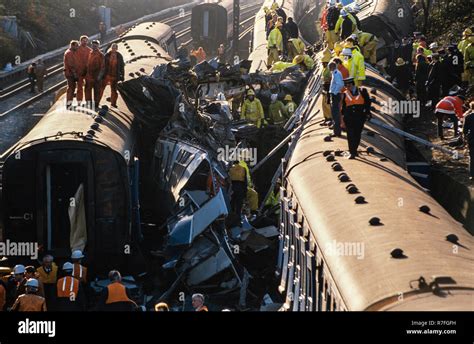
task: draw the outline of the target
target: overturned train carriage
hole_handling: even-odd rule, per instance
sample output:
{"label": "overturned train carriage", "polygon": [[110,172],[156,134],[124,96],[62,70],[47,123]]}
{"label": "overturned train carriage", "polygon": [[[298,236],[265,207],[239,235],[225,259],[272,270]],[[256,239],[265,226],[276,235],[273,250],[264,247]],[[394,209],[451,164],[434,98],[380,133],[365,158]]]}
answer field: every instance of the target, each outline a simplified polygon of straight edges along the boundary
{"label": "overturned train carriage", "polygon": [[[280,290],[286,297],[285,308],[293,311],[386,310],[471,310],[474,285],[472,267],[474,240],[459,223],[452,218],[407,172],[403,140],[387,130],[367,122],[359,149],[360,159],[348,160],[341,155],[347,148],[346,138],[328,138],[331,132],[327,127],[319,126],[323,122],[321,96],[311,98],[303,117],[304,126],[291,158],[285,168],[285,183],[281,190],[281,253],[279,259]],[[369,71],[365,85],[374,101],[373,117],[391,126],[401,128],[400,115],[386,113],[384,106],[388,100],[401,100],[396,90],[379,76]],[[305,98],[319,94],[321,67],[310,80]]]}
{"label": "overturned train carriage", "polygon": [[[65,108],[65,97],[61,98],[28,134],[2,156],[2,198],[4,238],[16,241],[38,242],[43,251],[52,251],[59,261],[68,258],[72,249],[84,249],[88,265],[93,266],[96,273],[102,274],[114,267],[126,272],[143,272],[142,259],[137,246],[141,236],[140,232],[138,166],[139,153],[137,149],[136,118],[119,95],[118,107],[98,112],[79,106],[69,109]],[[170,58],[161,45],[171,44],[168,26],[157,23],[144,23],[135,27],[117,41],[125,62],[126,81],[144,73],[151,73],[155,66],[168,62]],[[103,100],[110,96],[110,91],[106,90]],[[160,38],[168,34],[165,42]]]}

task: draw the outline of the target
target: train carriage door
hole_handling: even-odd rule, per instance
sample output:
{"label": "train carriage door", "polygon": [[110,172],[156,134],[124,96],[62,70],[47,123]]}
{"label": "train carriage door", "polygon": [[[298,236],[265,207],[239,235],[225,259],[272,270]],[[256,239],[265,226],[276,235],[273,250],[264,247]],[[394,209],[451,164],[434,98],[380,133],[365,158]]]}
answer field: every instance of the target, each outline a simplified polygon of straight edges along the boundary
{"label": "train carriage door", "polygon": [[53,250],[55,255],[59,257],[67,257],[72,249],[84,249],[87,240],[89,207],[93,202],[91,198],[93,194],[92,189],[91,167],[92,163],[89,152],[75,151],[68,151],[40,153],[40,161],[38,175],[42,198],[43,227],[44,247],[48,250]]}

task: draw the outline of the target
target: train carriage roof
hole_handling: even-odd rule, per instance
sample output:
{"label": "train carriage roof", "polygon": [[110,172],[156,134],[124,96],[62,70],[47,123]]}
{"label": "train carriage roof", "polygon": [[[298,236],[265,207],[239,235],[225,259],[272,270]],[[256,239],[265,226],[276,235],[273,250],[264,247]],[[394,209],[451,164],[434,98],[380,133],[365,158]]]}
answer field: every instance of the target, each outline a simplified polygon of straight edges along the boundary
{"label": "train carriage roof", "polygon": [[[380,135],[369,136],[363,133],[361,149],[371,146],[380,154],[363,154],[356,160],[349,160],[335,155],[335,161],[327,161],[323,151],[347,150],[346,138],[334,138],[332,142],[327,142],[323,139],[331,132],[318,124],[323,120],[322,113],[313,111],[291,158],[288,168],[288,192],[296,201],[299,214],[304,214],[304,221],[316,243],[323,250],[331,245],[337,244],[339,248],[355,248],[355,244],[363,245],[363,256],[349,255],[342,256],[325,254],[326,264],[349,310],[364,310],[377,303],[382,304],[384,300],[414,291],[410,287],[410,281],[417,281],[422,275],[428,284],[436,276],[450,276],[455,282],[452,287],[465,288],[474,288],[473,260],[474,238],[438,204],[403,168],[404,152],[394,144],[394,139],[385,139]],[[340,182],[338,176],[344,172],[361,193],[351,194],[346,191],[347,183]],[[445,300],[437,296],[430,299],[430,309],[446,308]],[[388,96],[382,88],[375,97],[379,101]],[[368,222],[377,216],[382,224],[374,227]],[[403,255],[399,258],[392,257],[392,252],[397,249],[403,250]],[[458,250],[453,249],[452,234],[458,238]],[[333,171],[332,165],[339,162],[344,171]],[[365,204],[356,204],[355,199],[360,196],[365,198]],[[373,116],[391,125],[386,117],[377,114]],[[429,215],[419,210],[424,205],[431,209]],[[321,109],[321,98],[312,100],[317,103],[315,109]],[[407,308],[401,302],[400,309]],[[452,309],[460,308],[452,304]],[[382,160],[383,155],[390,159]],[[414,310],[419,306],[413,305]]]}

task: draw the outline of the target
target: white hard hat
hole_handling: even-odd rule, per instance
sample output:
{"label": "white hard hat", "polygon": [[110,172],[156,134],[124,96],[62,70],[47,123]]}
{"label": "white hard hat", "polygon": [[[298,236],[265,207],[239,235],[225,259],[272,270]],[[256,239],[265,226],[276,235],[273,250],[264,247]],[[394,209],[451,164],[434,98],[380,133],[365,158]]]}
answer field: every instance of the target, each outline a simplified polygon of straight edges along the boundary
{"label": "white hard hat", "polygon": [[76,250],[72,252],[71,259],[79,259],[84,258],[84,256],[81,250]]}
{"label": "white hard hat", "polygon": [[30,287],[39,288],[39,284],[37,279],[31,278],[29,279],[28,279],[26,283],[26,287]]}
{"label": "white hard hat", "polygon": [[344,17],[348,16],[348,12],[344,9],[343,8],[340,12],[340,14],[343,18]]}
{"label": "white hard hat", "polygon": [[336,0],[328,0],[328,4],[330,7],[334,7],[336,4]]}
{"label": "white hard hat", "polygon": [[434,42],[430,44],[429,47],[431,49],[437,49],[438,48],[438,44],[435,42]]}
{"label": "white hard hat", "polygon": [[278,94],[271,94],[271,101],[274,102],[278,99]]}
{"label": "white hard hat", "polygon": [[25,266],[20,264],[19,265],[15,265],[14,270],[13,268],[14,274],[21,274],[25,273]]}
{"label": "white hard hat", "polygon": [[73,268],[74,268],[72,263],[68,262],[64,263],[64,264],[62,268],[64,271],[73,270]]}
{"label": "white hard hat", "polygon": [[349,48],[344,48],[342,52],[342,55],[345,56],[352,56],[352,50]]}

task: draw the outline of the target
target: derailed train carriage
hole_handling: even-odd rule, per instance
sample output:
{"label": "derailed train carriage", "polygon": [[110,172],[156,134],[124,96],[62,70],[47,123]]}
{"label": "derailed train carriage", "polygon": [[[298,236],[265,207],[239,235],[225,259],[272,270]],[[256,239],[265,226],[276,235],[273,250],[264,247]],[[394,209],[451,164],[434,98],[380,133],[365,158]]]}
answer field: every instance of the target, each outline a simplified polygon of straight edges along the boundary
{"label": "derailed train carriage", "polygon": [[[43,252],[50,251],[60,260],[68,258],[72,249],[85,249],[88,265],[94,267],[94,273],[103,274],[112,268],[118,268],[125,272],[141,272],[144,268],[138,244],[141,237],[139,207],[139,153],[137,149],[136,118],[119,96],[118,108],[102,109],[97,112],[86,107],[78,106],[68,109],[63,95],[31,131],[1,157],[2,217],[5,239],[23,242],[38,242]],[[169,26],[159,23],[143,23],[133,27],[117,41],[126,64],[126,81],[144,73],[150,73],[156,65],[168,63],[171,59],[164,48],[171,52],[175,48],[174,35]],[[111,95],[106,91],[104,99]]]}
{"label": "derailed train carriage", "polygon": [[[390,131],[369,122],[363,132],[358,160],[348,160],[343,157],[348,145],[345,138],[331,138],[329,128],[320,125],[324,120],[321,111],[321,80],[318,76],[322,71],[319,66],[308,84],[305,96],[309,102],[302,115],[303,127],[290,160],[282,165],[285,181],[280,193],[281,203],[281,254],[278,261],[279,289],[286,299],[283,309],[296,311],[395,310],[472,310],[474,278],[471,274],[474,240],[459,223],[452,218],[407,172],[404,141]],[[402,100],[401,96],[395,88],[378,75],[368,71],[365,86],[369,88],[373,104],[372,116],[385,124],[401,128],[401,118],[399,114],[386,113],[385,104],[391,100]]]}

